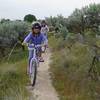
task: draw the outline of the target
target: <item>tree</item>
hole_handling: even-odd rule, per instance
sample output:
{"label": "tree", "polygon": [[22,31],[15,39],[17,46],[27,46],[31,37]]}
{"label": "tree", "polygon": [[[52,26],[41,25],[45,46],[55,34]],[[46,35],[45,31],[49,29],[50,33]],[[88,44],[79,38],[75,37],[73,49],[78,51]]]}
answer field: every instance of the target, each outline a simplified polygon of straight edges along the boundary
{"label": "tree", "polygon": [[88,6],[84,7],[81,9],[75,9],[73,13],[68,17],[68,26],[67,26],[69,31],[71,32],[78,33],[78,32],[83,34],[84,36],[84,32],[87,30],[90,30],[90,28],[92,32],[93,30],[97,35],[98,30],[99,32],[100,18],[100,4],[91,4]]}
{"label": "tree", "polygon": [[5,18],[1,19],[0,23],[10,22],[9,21],[11,20],[9,19],[3,19]]}
{"label": "tree", "polygon": [[30,14],[29,14],[24,17],[24,21],[26,21],[32,23],[32,22],[37,20],[35,16]]}

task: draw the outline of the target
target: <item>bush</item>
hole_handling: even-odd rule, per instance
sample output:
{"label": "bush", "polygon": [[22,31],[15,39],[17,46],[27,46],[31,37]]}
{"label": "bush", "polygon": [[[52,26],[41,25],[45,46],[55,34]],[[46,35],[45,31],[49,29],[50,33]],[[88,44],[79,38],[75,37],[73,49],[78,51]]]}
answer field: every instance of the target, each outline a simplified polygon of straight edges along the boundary
{"label": "bush", "polygon": [[18,51],[19,52],[14,53],[11,57],[10,61],[7,64],[6,60],[2,61],[2,63],[0,63],[0,100],[29,100],[29,94],[26,88],[27,82],[29,81],[28,79],[28,75],[26,73],[26,68],[25,66],[27,65],[26,61],[27,63],[26,58],[28,58],[24,55],[26,55],[26,52],[22,52]]}
{"label": "bush", "polygon": [[[53,36],[51,40],[52,43],[50,43],[52,47],[51,49],[53,50],[52,61],[51,65],[52,77],[54,81],[53,83],[60,95],[61,99],[62,100],[94,100],[98,100],[95,98],[99,98],[99,95],[100,91],[98,90],[100,85],[99,86],[99,82],[100,81],[96,82],[88,77],[89,72],[88,74],[89,69],[90,69],[94,54],[91,48],[88,44],[83,44],[79,42],[73,38],[68,38],[67,40],[63,41],[62,40],[61,38],[57,39],[55,39]],[[96,66],[99,68],[99,65]],[[70,49],[68,48],[69,46],[70,48]],[[97,93],[97,95],[94,94]],[[69,40],[71,39],[71,41]],[[55,42],[56,41],[56,44]],[[63,43],[63,46],[62,44]]]}
{"label": "bush", "polygon": [[25,23],[27,22],[19,21],[6,21],[8,22],[0,23],[0,52],[2,55],[0,56],[2,56],[6,55],[6,51],[8,54],[9,50],[8,52],[9,48],[10,48],[15,45],[15,44],[17,41],[21,41],[22,42],[26,34],[27,32],[28,34],[29,28],[29,24]]}

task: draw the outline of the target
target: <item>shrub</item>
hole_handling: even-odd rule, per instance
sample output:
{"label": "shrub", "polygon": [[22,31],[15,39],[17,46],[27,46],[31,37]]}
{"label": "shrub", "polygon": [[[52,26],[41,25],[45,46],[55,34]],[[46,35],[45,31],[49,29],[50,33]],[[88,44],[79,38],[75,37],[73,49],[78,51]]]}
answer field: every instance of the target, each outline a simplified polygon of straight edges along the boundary
{"label": "shrub", "polygon": [[[51,40],[52,43],[50,43],[52,47],[51,48],[53,51],[51,66],[52,75],[53,81],[53,83],[59,93],[61,98],[59,99],[64,100],[97,100],[96,98],[99,98],[99,95],[100,91],[98,90],[100,85],[99,86],[99,82],[100,81],[96,82],[88,77],[89,72],[88,74],[89,69],[90,69],[94,54],[93,55],[93,51],[89,45],[90,44],[83,44],[79,42],[73,38],[71,40],[71,37],[64,41],[61,40],[61,38],[57,39],[56,40],[53,36]],[[98,94],[96,95],[95,96],[95,91]],[[99,69],[99,65],[95,65],[98,67]],[[70,47],[71,46],[70,50],[68,47]],[[56,43],[54,42],[55,40],[56,42]],[[63,46],[62,44],[63,42]]]}

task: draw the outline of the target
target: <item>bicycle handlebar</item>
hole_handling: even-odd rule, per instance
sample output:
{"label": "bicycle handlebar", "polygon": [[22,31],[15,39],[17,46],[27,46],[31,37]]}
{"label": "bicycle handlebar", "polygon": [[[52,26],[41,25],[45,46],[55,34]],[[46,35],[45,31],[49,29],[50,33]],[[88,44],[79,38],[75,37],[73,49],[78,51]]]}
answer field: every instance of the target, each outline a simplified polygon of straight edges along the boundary
{"label": "bicycle handlebar", "polygon": [[42,45],[37,44],[39,45],[29,44],[28,43],[28,47],[34,47],[32,48],[42,47],[44,45],[40,44]]}
{"label": "bicycle handlebar", "polygon": [[33,50],[34,48],[43,47],[45,45],[41,44],[36,45],[32,43],[33,44],[29,43],[22,43],[22,45],[24,45],[28,47],[28,50]]}
{"label": "bicycle handlebar", "polygon": [[24,45],[28,47],[30,46],[33,47],[41,47],[45,45],[41,44],[36,45],[32,43],[33,44],[29,43],[22,43],[22,45]]}

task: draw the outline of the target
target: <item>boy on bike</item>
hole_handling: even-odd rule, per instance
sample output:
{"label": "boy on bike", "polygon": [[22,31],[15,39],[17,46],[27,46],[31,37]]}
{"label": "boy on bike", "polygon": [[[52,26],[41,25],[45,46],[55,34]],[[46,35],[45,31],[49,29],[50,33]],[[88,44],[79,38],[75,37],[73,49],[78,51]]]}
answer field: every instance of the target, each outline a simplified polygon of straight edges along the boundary
{"label": "boy on bike", "polygon": [[[25,45],[29,44],[28,43],[36,45],[41,45],[45,42],[45,38],[43,34],[41,32],[41,24],[39,22],[35,22],[32,26],[32,32],[30,32],[26,38],[24,40],[22,44]],[[42,51],[41,47],[38,48],[39,54],[38,52],[39,60],[40,62],[44,62],[43,58],[42,57]],[[30,59],[33,57],[32,52],[33,51],[30,51],[29,54],[29,61],[30,63]]]}

